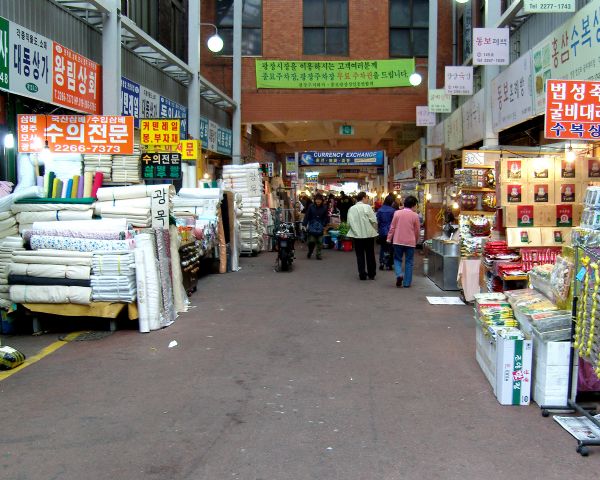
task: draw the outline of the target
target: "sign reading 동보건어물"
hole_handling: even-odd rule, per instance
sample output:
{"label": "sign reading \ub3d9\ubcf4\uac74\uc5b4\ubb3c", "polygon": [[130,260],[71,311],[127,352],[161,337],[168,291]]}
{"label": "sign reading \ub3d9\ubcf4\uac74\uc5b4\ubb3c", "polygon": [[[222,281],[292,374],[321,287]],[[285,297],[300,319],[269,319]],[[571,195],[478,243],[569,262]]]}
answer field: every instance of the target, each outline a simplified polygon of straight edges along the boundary
{"label": "sign reading \ub3d9\ubcf4\uac74\uc5b4\ubb3c", "polygon": [[410,86],[409,77],[415,70],[415,62],[413,57],[409,59],[374,60],[332,61],[293,61],[271,60],[256,60],[256,76],[257,88],[298,89],[331,89],[399,87]]}
{"label": "sign reading \ub3d9\ubcf4\uac74\uc5b4\ubb3c", "polygon": [[312,152],[304,152],[300,154],[299,166],[382,166],[384,163],[384,151],[353,151],[338,152],[314,151]]}

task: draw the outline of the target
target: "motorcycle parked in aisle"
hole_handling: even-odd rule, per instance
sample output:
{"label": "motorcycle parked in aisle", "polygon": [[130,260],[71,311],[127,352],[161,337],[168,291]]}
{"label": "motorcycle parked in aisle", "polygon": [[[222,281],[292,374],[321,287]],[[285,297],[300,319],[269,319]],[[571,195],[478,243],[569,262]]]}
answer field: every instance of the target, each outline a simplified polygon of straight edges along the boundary
{"label": "motorcycle parked in aisle", "polygon": [[281,222],[275,232],[275,248],[277,252],[277,271],[290,271],[295,255],[295,243],[296,237],[294,224],[289,222]]}

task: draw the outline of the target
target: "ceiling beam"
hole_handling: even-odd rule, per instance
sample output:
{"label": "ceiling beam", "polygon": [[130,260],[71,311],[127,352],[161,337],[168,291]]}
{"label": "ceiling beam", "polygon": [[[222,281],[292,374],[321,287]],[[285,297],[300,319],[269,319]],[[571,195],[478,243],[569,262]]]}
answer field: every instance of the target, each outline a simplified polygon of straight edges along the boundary
{"label": "ceiling beam", "polygon": [[371,146],[375,147],[382,139],[388,132],[391,128],[392,125],[388,123],[378,123],[375,128],[376,134],[375,136],[371,138]]}
{"label": "ceiling beam", "polygon": [[328,138],[329,144],[333,147],[337,147],[338,143],[337,139],[335,138],[330,138],[329,140]]}
{"label": "ceiling beam", "polygon": [[287,134],[289,130],[284,124],[268,123],[263,123],[264,127],[281,141],[285,142]]}

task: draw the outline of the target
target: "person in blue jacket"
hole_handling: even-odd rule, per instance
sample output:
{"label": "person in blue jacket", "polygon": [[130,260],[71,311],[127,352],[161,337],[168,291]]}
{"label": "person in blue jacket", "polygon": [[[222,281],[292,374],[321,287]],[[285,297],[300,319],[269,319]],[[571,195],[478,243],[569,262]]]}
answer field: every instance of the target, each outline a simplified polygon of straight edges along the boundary
{"label": "person in blue jacket", "polygon": [[378,231],[380,248],[379,257],[379,270],[392,270],[393,266],[393,246],[387,243],[387,237],[391,224],[393,216],[396,210],[393,206],[395,199],[394,194],[389,194],[384,200],[383,205],[378,209],[376,214],[378,225]]}

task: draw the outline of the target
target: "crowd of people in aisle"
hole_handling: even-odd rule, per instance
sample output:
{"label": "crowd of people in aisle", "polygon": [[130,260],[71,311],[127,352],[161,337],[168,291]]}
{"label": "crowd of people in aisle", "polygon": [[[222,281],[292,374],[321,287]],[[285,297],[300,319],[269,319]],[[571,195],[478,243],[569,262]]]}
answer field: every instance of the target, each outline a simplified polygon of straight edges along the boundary
{"label": "crowd of people in aisle", "polygon": [[327,228],[330,224],[333,216],[338,216],[340,224],[347,224],[348,231],[344,235],[352,240],[357,262],[359,280],[375,279],[377,271],[377,262],[375,254],[375,244],[379,243],[379,270],[394,270],[397,288],[409,288],[411,284],[415,250],[420,238],[421,230],[421,220],[417,212],[418,200],[415,196],[407,196],[401,203],[394,194],[387,195],[383,201],[371,203],[371,199],[366,192],[361,192],[352,198],[341,191],[339,197],[330,194],[326,197],[321,193],[316,193],[312,199],[307,195],[302,195],[299,200],[299,209],[303,217],[302,223],[307,243],[307,258],[311,259],[314,253],[317,260],[322,260],[323,239]]}

